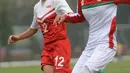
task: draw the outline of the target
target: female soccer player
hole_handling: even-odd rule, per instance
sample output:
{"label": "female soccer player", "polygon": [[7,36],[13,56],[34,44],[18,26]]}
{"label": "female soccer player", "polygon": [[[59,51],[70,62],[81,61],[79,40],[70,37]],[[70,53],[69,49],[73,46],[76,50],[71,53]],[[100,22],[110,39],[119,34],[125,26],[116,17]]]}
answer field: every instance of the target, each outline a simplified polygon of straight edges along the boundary
{"label": "female soccer player", "polygon": [[78,13],[70,14],[66,14],[63,16],[57,16],[54,22],[54,24],[60,23],[63,22],[78,23],[83,22],[87,20],[89,24],[89,36],[87,45],[82,53],[73,70],[72,73],[96,73],[100,70],[105,68],[109,62],[111,62],[114,57],[116,53],[116,48],[117,44],[116,37],[116,21],[117,5],[115,4],[121,3],[130,4],[130,0],[78,0]]}
{"label": "female soccer player", "polygon": [[65,0],[40,0],[34,7],[34,14],[33,21],[29,29],[22,33],[23,34],[17,35],[11,35],[8,40],[8,43],[11,44],[17,42],[17,41],[25,39],[30,37],[34,35],[37,31],[40,28],[42,32],[44,39],[44,46],[41,57],[41,68],[44,72],[45,73],[70,73],[71,70],[69,64],[70,66],[71,51],[70,42],[67,36],[66,31],[66,27],[65,23],[61,23],[61,25],[53,25],[53,22],[56,16],[57,15],[61,15],[65,14],[72,13],[72,11]]}

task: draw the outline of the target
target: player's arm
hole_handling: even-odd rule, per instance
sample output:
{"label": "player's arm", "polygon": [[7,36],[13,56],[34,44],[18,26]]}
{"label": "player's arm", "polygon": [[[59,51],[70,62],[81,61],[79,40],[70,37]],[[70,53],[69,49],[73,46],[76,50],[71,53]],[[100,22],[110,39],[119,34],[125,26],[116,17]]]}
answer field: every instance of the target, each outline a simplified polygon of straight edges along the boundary
{"label": "player's arm", "polygon": [[8,44],[11,44],[17,42],[17,41],[25,39],[30,37],[36,33],[37,31],[37,29],[33,29],[29,28],[29,29],[19,35],[10,35],[8,40]]}
{"label": "player's arm", "polygon": [[30,28],[28,29],[24,32],[19,35],[18,36],[18,40],[20,40],[28,38],[34,35],[38,30],[39,29],[34,29]]}
{"label": "player's arm", "polygon": [[78,0],[78,2],[77,13],[71,14],[66,14],[64,15],[65,19],[66,22],[75,23],[80,23],[86,21],[86,20],[82,12],[82,9],[81,0]]}
{"label": "player's arm", "polygon": [[[58,22],[58,23],[62,22],[66,21],[64,22],[75,23],[80,23],[85,21],[85,19],[82,13],[81,2],[82,1],[78,0],[78,10],[77,8],[78,12],[76,13],[70,14],[58,15],[55,20],[54,23],[54,24]],[[62,1],[63,0],[61,0],[61,1]],[[64,9],[64,8],[63,7],[63,9]]]}
{"label": "player's arm", "polygon": [[16,42],[20,40],[22,40],[28,38],[32,36],[37,32],[39,27],[37,22],[36,19],[35,7],[34,9],[34,15],[32,23],[30,28],[28,29],[24,32],[18,35],[10,35],[8,39],[8,44],[11,44]]}
{"label": "player's arm", "polygon": [[114,0],[115,4],[130,4],[130,0]]}

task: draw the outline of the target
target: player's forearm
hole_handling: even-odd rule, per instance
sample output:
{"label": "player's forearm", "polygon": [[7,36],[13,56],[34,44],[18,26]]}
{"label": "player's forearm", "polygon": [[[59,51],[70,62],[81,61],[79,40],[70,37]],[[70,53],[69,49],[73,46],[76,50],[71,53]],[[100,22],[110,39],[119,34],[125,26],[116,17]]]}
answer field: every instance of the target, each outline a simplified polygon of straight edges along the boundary
{"label": "player's forearm", "polygon": [[76,13],[73,14],[65,15],[66,20],[65,21],[65,22],[74,23],[80,23],[85,21],[85,19],[83,15]]}
{"label": "player's forearm", "polygon": [[32,36],[36,33],[38,29],[33,29],[29,28],[29,29],[22,33],[23,34],[18,35],[18,40],[20,40],[28,38]]}
{"label": "player's forearm", "polygon": [[117,4],[130,4],[130,0],[115,0],[113,1]]}

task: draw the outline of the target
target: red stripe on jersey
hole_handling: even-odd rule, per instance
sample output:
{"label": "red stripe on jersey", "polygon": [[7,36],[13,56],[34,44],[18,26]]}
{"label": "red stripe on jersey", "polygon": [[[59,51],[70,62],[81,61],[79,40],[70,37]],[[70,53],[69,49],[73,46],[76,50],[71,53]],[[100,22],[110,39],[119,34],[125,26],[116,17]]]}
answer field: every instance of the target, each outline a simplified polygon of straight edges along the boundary
{"label": "red stripe on jersey", "polygon": [[[43,25],[42,27],[43,23],[50,24],[52,24],[55,18],[56,14],[57,13],[54,13],[50,15],[46,18],[45,18],[44,22],[39,22],[39,24],[41,28],[43,35],[44,33],[44,29]],[[49,29],[50,25],[47,25],[47,31]]]}
{"label": "red stripe on jersey", "polygon": [[42,20],[43,18],[44,17],[48,14],[54,11],[56,9],[54,8],[48,12],[40,18],[36,18],[39,20]]}
{"label": "red stripe on jersey", "polygon": [[112,50],[114,46],[113,37],[114,39],[113,35],[116,30],[116,16],[115,16],[112,21],[110,29],[109,38],[109,48],[112,48]]}

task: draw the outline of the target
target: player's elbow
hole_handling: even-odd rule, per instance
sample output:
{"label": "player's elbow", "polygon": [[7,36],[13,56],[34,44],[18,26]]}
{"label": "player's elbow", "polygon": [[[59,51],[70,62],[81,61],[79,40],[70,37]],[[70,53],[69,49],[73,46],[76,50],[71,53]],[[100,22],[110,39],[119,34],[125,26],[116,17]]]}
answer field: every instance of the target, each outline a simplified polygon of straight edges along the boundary
{"label": "player's elbow", "polygon": [[33,35],[36,33],[37,33],[38,29],[35,29],[29,28],[29,30],[32,36]]}

